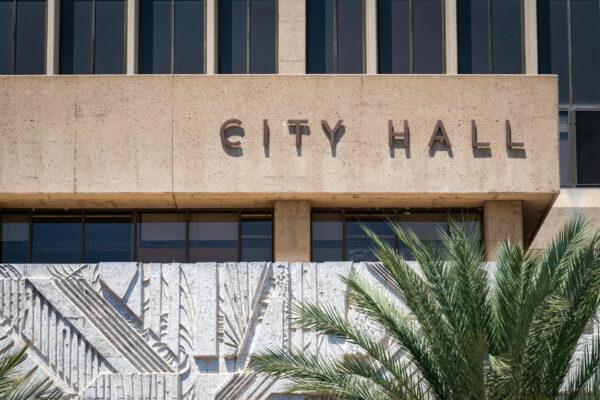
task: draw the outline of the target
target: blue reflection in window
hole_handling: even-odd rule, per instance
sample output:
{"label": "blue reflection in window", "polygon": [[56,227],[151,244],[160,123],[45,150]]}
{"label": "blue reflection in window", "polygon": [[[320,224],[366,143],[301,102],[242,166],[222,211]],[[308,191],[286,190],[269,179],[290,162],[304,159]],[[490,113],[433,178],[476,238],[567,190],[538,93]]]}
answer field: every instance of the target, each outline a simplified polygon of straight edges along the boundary
{"label": "blue reflection in window", "polygon": [[272,221],[268,220],[242,220],[241,225],[241,261],[272,261],[273,256],[272,239]]}
{"label": "blue reflection in window", "polygon": [[32,229],[32,263],[81,263],[81,222],[79,217],[60,217],[54,218],[44,217],[34,218]]}
{"label": "blue reflection in window", "polygon": [[238,261],[238,215],[225,213],[221,214],[209,214],[195,213],[190,215],[189,230],[189,252],[190,262],[233,262]]}
{"label": "blue reflection in window", "polygon": [[14,25],[13,21],[14,11],[14,4],[13,0],[0,0],[0,74],[14,74],[13,65],[13,39]]}
{"label": "blue reflection in window", "polygon": [[138,225],[138,257],[140,262],[185,262],[186,256],[185,244],[186,232],[186,214],[170,214],[162,213],[160,214],[142,214],[141,221]]}
{"label": "blue reflection in window", "polygon": [[132,225],[130,216],[122,218],[92,218],[86,218],[85,227],[85,262],[89,263],[106,262],[124,262],[133,260]]}
{"label": "blue reflection in window", "polygon": [[363,226],[371,230],[383,240],[394,246],[395,242],[395,236],[393,231],[389,224],[386,220],[370,220],[362,219],[357,218],[346,222],[346,260],[351,261],[376,261],[378,260],[374,252],[375,248],[372,241],[363,230]]}
{"label": "blue reflection in window", "polygon": [[12,215],[9,214],[2,216],[2,236],[2,263],[25,263],[29,262],[29,218],[25,215]]}
{"label": "blue reflection in window", "polygon": [[[429,221],[424,220],[420,221],[400,221],[399,225],[404,230],[414,232],[419,239],[430,246],[441,246],[441,232],[447,232],[448,228],[448,224],[447,221]],[[413,256],[406,245],[402,241],[399,244],[399,251],[406,260],[414,260]]]}
{"label": "blue reflection in window", "polygon": [[312,261],[318,262],[335,261],[340,261],[344,259],[343,250],[343,222],[341,213],[319,213],[313,215],[312,222]]}
{"label": "blue reflection in window", "polygon": [[46,24],[46,0],[17,0],[17,7],[16,34],[15,70],[16,74],[45,74]]}
{"label": "blue reflection in window", "polygon": [[308,0],[307,5],[307,73],[334,73],[334,68],[334,0]]}
{"label": "blue reflection in window", "polygon": [[88,74],[92,72],[92,34],[93,0],[63,0],[61,4],[61,14],[60,27],[61,31],[60,42],[60,72],[63,74]]}
{"label": "blue reflection in window", "polygon": [[125,58],[125,26],[124,22],[125,14],[125,2],[122,0],[96,0],[95,43],[95,61],[94,72],[97,74],[120,74],[124,72]]}
{"label": "blue reflection in window", "polygon": [[139,45],[139,72],[142,74],[164,74],[171,73],[171,28],[172,4],[171,0],[140,0]]}

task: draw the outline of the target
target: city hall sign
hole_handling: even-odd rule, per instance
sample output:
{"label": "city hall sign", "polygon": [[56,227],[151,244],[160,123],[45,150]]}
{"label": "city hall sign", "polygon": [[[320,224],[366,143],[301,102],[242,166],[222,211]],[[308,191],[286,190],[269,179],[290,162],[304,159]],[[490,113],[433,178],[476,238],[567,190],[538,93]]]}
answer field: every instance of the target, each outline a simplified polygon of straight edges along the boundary
{"label": "city hall sign", "polygon": [[[220,138],[224,148],[233,149],[242,149],[242,141],[231,139],[235,137],[244,137],[245,133],[242,121],[238,119],[229,119],[222,124],[220,130]],[[403,128],[396,128],[394,120],[388,120],[387,142],[390,149],[399,148],[410,149],[411,137],[409,123],[406,119],[400,124]],[[452,141],[445,128],[442,120],[436,120],[428,145],[429,150],[436,149],[452,150]],[[321,128],[334,152],[345,131],[345,127],[341,118],[334,125],[325,120],[321,120]],[[290,134],[295,135],[295,145],[299,150],[302,146],[302,137],[310,134],[310,128],[307,119],[291,119],[286,122]],[[510,122],[507,118],[505,122],[505,138],[506,150],[524,151],[524,143],[513,141]],[[478,137],[476,120],[471,120],[471,147],[476,150],[490,150],[490,142],[480,142]],[[263,146],[268,149],[270,145],[271,134],[268,120],[264,118],[262,132]]]}

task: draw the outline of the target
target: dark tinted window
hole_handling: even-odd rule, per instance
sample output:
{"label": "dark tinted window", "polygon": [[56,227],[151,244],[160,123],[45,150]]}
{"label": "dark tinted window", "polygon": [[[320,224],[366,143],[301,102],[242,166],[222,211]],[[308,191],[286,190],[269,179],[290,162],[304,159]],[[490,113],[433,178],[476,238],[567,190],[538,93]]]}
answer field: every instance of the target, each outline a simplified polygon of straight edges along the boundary
{"label": "dark tinted window", "polygon": [[573,101],[575,104],[596,103],[600,101],[600,3],[596,0],[571,0],[572,53],[573,87]]}
{"label": "dark tinted window", "polygon": [[343,221],[341,213],[319,213],[313,215],[311,233],[312,231],[312,261],[319,262],[344,260],[343,247]]}
{"label": "dark tinted window", "polygon": [[375,248],[372,241],[363,230],[363,226],[373,231],[379,237],[394,246],[395,244],[395,236],[388,222],[384,219],[371,220],[367,218],[356,217],[346,221],[346,260],[353,261],[377,261],[374,251]]}
{"label": "dark tinted window", "polygon": [[568,20],[568,2],[565,0],[538,0],[538,51],[539,73],[544,74],[559,74],[559,99],[561,104],[569,104],[569,65]]}
{"label": "dark tinted window", "polygon": [[443,35],[442,31],[443,23],[442,7],[441,0],[413,0],[413,33],[414,37],[413,50],[413,73],[443,73],[443,46],[442,48]]}
{"label": "dark tinted window", "polygon": [[576,112],[576,119],[577,169],[578,185],[600,185],[600,158],[598,154],[600,147],[600,112]]}
{"label": "dark tinted window", "polygon": [[140,0],[139,42],[139,73],[171,73],[171,13],[172,5],[171,0]]}
{"label": "dark tinted window", "polygon": [[276,49],[277,43],[277,0],[251,0],[250,6],[250,72],[259,74],[264,73],[275,73],[277,70],[276,62],[277,63]]}
{"label": "dark tinted window", "polygon": [[363,0],[307,0],[307,27],[308,33],[307,42],[307,73],[364,73],[364,35]]}
{"label": "dark tinted window", "polygon": [[219,72],[224,73],[276,73],[276,67],[277,4],[275,0],[224,0],[219,2]]}
{"label": "dark tinted window", "polygon": [[189,262],[231,262],[238,261],[238,245],[239,241],[238,228],[238,214],[191,214],[189,225]]}
{"label": "dark tinted window", "polygon": [[133,227],[130,215],[123,216],[86,216],[85,221],[85,235],[84,258],[86,263],[133,261],[133,238],[132,231]]}
{"label": "dark tinted window", "polygon": [[0,219],[1,224],[2,222],[1,231],[2,246],[1,251],[1,261],[4,263],[25,263],[29,262],[29,217],[26,215],[12,214],[5,214]]}
{"label": "dark tinted window", "polygon": [[[419,239],[431,246],[441,246],[441,232],[448,232],[448,224],[442,216],[439,220],[424,220],[414,221],[400,220],[400,227],[405,230],[414,232]],[[414,258],[404,243],[400,242],[398,243],[399,249],[405,259],[409,260],[413,260]]]}
{"label": "dark tinted window", "polygon": [[490,56],[489,49],[489,0],[462,0],[458,2],[459,56],[459,72],[477,74],[489,72],[489,60]]}
{"label": "dark tinted window", "polygon": [[241,223],[241,261],[272,261],[273,257],[273,252],[272,221],[259,218],[252,218],[250,219],[243,219]]}
{"label": "dark tinted window", "polygon": [[522,48],[521,17],[521,0],[492,0],[492,25],[493,29],[492,38],[492,51],[493,65],[492,69],[493,73],[502,74],[510,74],[521,73],[523,70],[522,59],[523,61]]}
{"label": "dark tinted window", "polygon": [[572,182],[571,175],[572,171],[571,164],[571,153],[569,133],[569,125],[568,112],[559,112],[559,144],[560,178],[561,186],[571,186]]}
{"label": "dark tinted window", "polygon": [[204,0],[175,0],[175,34],[174,43],[175,73],[187,74],[194,73],[202,73],[204,70]]}
{"label": "dark tinted window", "polygon": [[410,33],[409,0],[378,0],[378,46],[379,68],[379,73],[411,73],[410,50]]}
{"label": "dark tinted window", "polygon": [[15,59],[16,63],[15,70],[16,74],[45,74],[45,68],[46,4],[45,0],[18,0],[17,5],[16,28],[16,48]]}
{"label": "dark tinted window", "polygon": [[522,73],[523,69],[522,27],[522,11],[521,0],[466,0],[458,2],[459,46],[459,73],[488,73],[509,74]]}
{"label": "dark tinted window", "polygon": [[125,24],[124,20],[125,16],[125,2],[122,0],[95,0],[96,7],[95,36],[95,73],[100,74],[119,74],[124,72],[124,62]]}
{"label": "dark tinted window", "polygon": [[13,49],[14,15],[14,4],[13,0],[0,0],[0,74],[14,74],[13,63]]}
{"label": "dark tinted window", "polygon": [[141,214],[141,220],[138,224],[138,259],[142,262],[185,262],[186,258],[186,218],[185,214],[172,214],[162,213],[160,214]]}
{"label": "dark tinted window", "polygon": [[79,263],[82,261],[81,254],[81,216],[39,216],[33,218],[32,231],[32,263]]}
{"label": "dark tinted window", "polygon": [[63,0],[61,4],[61,15],[60,26],[61,30],[60,43],[60,69],[62,74],[87,74],[92,73],[92,61],[93,37],[92,32],[93,4],[93,0]]}

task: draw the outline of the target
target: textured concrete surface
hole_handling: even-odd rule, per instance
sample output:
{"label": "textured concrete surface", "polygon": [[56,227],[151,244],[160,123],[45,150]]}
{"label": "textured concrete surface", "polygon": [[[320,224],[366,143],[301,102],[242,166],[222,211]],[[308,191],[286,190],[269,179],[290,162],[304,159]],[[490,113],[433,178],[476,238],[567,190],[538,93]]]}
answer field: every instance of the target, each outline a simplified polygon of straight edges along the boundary
{"label": "textured concrete surface", "polygon": [[600,230],[600,188],[588,188],[566,189],[562,188],[557,198],[536,235],[530,247],[532,249],[540,250],[548,247],[565,224],[577,217],[585,217],[590,221],[592,229]]}
{"label": "textured concrete surface", "polygon": [[282,383],[249,375],[247,366],[250,354],[274,346],[299,346],[316,353],[357,354],[354,348],[331,338],[292,327],[291,301],[325,303],[347,313],[346,289],[338,276],[347,276],[352,270],[379,283],[380,279],[371,265],[346,263],[303,264],[299,263],[240,263],[162,264],[102,263],[86,265],[0,265],[0,334],[0,345],[32,341],[27,366],[38,366],[64,394],[65,399],[158,400],[194,399],[199,400],[301,400],[304,396],[283,395]]}
{"label": "textured concrete surface", "polygon": [[503,242],[508,240],[512,243],[523,244],[523,209],[521,201],[490,201],[485,204],[484,211],[484,224],[483,222],[486,259],[491,260],[495,259],[499,245]]}
{"label": "textured concrete surface", "polygon": [[274,250],[275,260],[288,260],[294,262],[309,262],[311,259],[311,209],[310,202],[306,201],[276,201],[274,208]]}

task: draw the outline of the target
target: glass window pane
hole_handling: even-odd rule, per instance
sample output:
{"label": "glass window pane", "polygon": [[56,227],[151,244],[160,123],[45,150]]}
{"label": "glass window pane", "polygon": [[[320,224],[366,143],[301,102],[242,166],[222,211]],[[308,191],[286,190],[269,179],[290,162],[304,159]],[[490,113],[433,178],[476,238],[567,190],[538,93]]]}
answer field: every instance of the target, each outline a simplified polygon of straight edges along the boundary
{"label": "glass window pane", "polygon": [[34,216],[32,227],[32,263],[81,263],[81,216]]}
{"label": "glass window pane", "polygon": [[166,263],[175,262],[185,262],[186,251],[185,246],[186,231],[185,214],[175,214],[161,213],[159,214],[142,214],[140,223],[138,225],[138,258],[140,262],[162,262]]}
{"label": "glass window pane", "polygon": [[379,68],[379,73],[410,73],[409,44],[410,37],[409,32],[409,0],[379,0],[378,5],[378,46]]}
{"label": "glass window pane", "polygon": [[364,66],[363,49],[364,45],[363,34],[363,0],[337,0],[337,16],[336,20],[337,24],[337,73],[346,73],[351,74],[364,72]]}
{"label": "glass window pane", "polygon": [[175,0],[175,73],[185,74],[204,73],[204,0]]}
{"label": "glass window pane", "polygon": [[485,74],[490,72],[489,63],[489,25],[488,21],[489,5],[488,0],[461,0],[458,4],[458,25],[459,57],[459,73]]}
{"label": "glass window pane", "polygon": [[124,20],[125,16],[125,2],[122,0],[96,0],[95,49],[95,74],[120,74],[124,73],[124,60],[125,26]]}
{"label": "glass window pane", "polygon": [[377,261],[374,251],[375,248],[371,240],[363,230],[363,225],[370,229],[381,238],[392,245],[395,243],[395,236],[393,231],[388,222],[384,219],[376,219],[355,217],[347,220],[346,225],[346,261]]}
{"label": "glass window pane", "polygon": [[600,157],[598,157],[598,149],[600,149],[600,112],[576,112],[576,134],[577,156],[577,183],[580,185],[600,185]]}
{"label": "glass window pane", "polygon": [[155,73],[160,74],[171,73],[171,9],[172,5],[170,0],[140,0],[139,43],[139,72],[143,74],[148,73]]}
{"label": "glass window pane", "polygon": [[250,23],[250,73],[265,74],[277,72],[277,61],[276,57],[277,51],[277,4],[276,0],[251,0]]}
{"label": "glass window pane", "polygon": [[0,0],[0,74],[13,74],[13,34],[14,30],[13,21],[13,0]]}
{"label": "glass window pane", "polygon": [[[431,245],[440,245],[441,236],[440,235],[440,230],[446,232],[448,228],[447,218],[444,217],[439,220],[417,220],[413,221],[407,220],[402,220],[399,222],[401,229],[414,232],[419,239]],[[407,247],[403,242],[399,242],[399,250],[406,260],[414,260],[414,258]]]}
{"label": "glass window pane", "polygon": [[45,0],[17,0],[16,45],[16,74],[45,74],[45,48],[46,16],[46,4]]}
{"label": "glass window pane", "polygon": [[124,262],[133,261],[133,234],[132,220],[130,215],[122,216],[86,216],[85,221],[85,254],[84,259],[86,263],[109,262]]}
{"label": "glass window pane", "polygon": [[559,150],[560,172],[560,178],[561,186],[571,186],[571,154],[569,138],[569,129],[568,112],[559,112]]}
{"label": "glass window pane", "polygon": [[521,18],[521,0],[492,0],[492,25],[493,29],[492,38],[492,49],[493,67],[492,72],[496,74],[511,74],[522,73],[523,69],[522,60],[523,60],[522,49]]}
{"label": "glass window pane", "polygon": [[206,214],[194,213],[190,214],[189,231],[189,252],[190,262],[233,262],[238,261],[238,214]]}
{"label": "glass window pane", "polygon": [[338,213],[315,213],[312,218],[312,261],[316,262],[337,261],[343,260],[343,225],[342,214]]}
{"label": "glass window pane", "polygon": [[273,251],[272,224],[272,220],[260,219],[255,218],[251,219],[243,219],[241,223],[241,261],[272,261],[273,255]]}
{"label": "glass window pane", "polygon": [[93,4],[92,0],[63,0],[61,4],[61,14],[60,27],[61,31],[60,42],[60,72],[63,74],[87,74],[92,73],[92,25]]}
{"label": "glass window pane", "polygon": [[219,5],[219,73],[247,73],[247,67],[247,0],[220,0]]}
{"label": "glass window pane", "polygon": [[442,30],[443,24],[442,7],[441,0],[413,0],[413,34],[414,38],[413,53],[413,73],[443,73],[443,46],[442,48],[443,36]]}
{"label": "glass window pane", "polygon": [[2,222],[2,263],[25,263],[29,262],[29,218],[27,215],[7,214],[2,216],[1,220]]}
{"label": "glass window pane", "polygon": [[334,22],[334,0],[308,0],[306,5],[307,7],[307,73],[334,73],[334,35],[333,30]]}
{"label": "glass window pane", "polygon": [[571,0],[571,10],[572,46],[573,92],[573,102],[576,104],[595,103],[600,102],[600,57],[600,3],[596,0]]}
{"label": "glass window pane", "polygon": [[568,41],[568,18],[567,1],[563,0],[538,0],[538,50],[539,74],[559,74],[559,98],[560,104],[569,104],[569,74],[568,70],[569,66]]}

